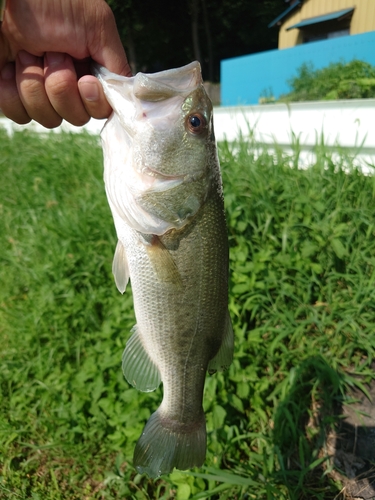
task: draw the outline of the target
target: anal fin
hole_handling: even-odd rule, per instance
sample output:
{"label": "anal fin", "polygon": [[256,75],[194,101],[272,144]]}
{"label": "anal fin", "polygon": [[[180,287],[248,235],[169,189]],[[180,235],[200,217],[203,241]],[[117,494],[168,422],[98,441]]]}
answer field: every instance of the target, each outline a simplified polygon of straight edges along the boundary
{"label": "anal fin", "polygon": [[222,343],[218,352],[210,361],[208,367],[208,371],[211,375],[217,371],[221,371],[225,370],[229,367],[231,363],[233,358],[234,342],[234,336],[233,329],[229,313],[229,311],[227,311],[225,327]]}
{"label": "anal fin", "polygon": [[120,293],[124,293],[126,287],[129,280],[129,272],[127,259],[125,249],[122,243],[118,240],[113,261],[112,270],[114,277],[116,285]]}
{"label": "anal fin", "polygon": [[127,381],[134,387],[143,392],[150,392],[156,389],[159,385],[161,381],[160,373],[158,368],[152,360],[146,350],[143,344],[136,325],[132,329],[133,334],[127,343],[122,358],[122,365],[123,373]]}

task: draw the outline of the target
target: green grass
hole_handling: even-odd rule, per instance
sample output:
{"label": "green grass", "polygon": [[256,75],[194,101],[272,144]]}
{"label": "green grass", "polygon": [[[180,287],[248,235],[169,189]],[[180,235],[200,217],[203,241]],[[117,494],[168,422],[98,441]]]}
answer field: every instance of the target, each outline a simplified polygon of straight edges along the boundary
{"label": "green grass", "polygon": [[121,355],[134,320],[131,293],[118,294],[110,271],[116,238],[102,183],[102,154],[97,139],[86,135],[51,134],[44,138],[24,131],[11,137],[0,131],[0,499],[201,499],[334,499],[342,487],[329,479],[329,464],[324,454],[325,431],[335,424],[334,410],[343,403],[347,386],[374,377],[371,370],[375,341],[375,221],[374,212],[375,178],[347,168],[350,157],[333,163],[325,148],[317,148],[317,162],[309,171],[295,168],[298,150],[291,159],[281,153],[256,155],[256,144],[241,142],[233,147],[220,145],[231,251],[230,307],[236,336],[235,359],[229,371],[207,378],[204,402],[208,429],[208,449],[205,467],[189,472],[177,471],[154,482],[135,473],[131,463],[134,446],[148,417],[161,401],[161,390],[145,395],[128,386],[121,373]]}

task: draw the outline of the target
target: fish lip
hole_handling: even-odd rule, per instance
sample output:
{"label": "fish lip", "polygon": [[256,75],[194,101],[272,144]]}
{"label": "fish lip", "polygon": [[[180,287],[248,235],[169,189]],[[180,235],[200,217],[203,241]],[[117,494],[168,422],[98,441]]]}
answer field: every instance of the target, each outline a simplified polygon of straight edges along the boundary
{"label": "fish lip", "polygon": [[157,102],[169,99],[170,98],[178,96],[185,97],[199,88],[201,84],[199,83],[194,86],[188,86],[182,89],[176,89],[169,85],[152,78],[149,74],[139,73],[134,77],[133,88],[133,94],[138,100],[148,102]]}
{"label": "fish lip", "polygon": [[146,165],[140,170],[141,175],[145,175],[156,179],[156,186],[152,186],[146,190],[147,192],[158,191],[164,191],[173,187],[175,187],[183,183],[189,183],[194,182],[203,178],[206,174],[206,170],[198,170],[188,173],[177,175],[172,175],[164,174]]}
{"label": "fish lip", "polygon": [[[174,96],[181,96],[185,97],[203,84],[201,73],[201,67],[199,61],[194,61],[184,66],[155,73],[144,73],[140,72],[133,76],[127,77],[113,73],[103,66],[94,62],[91,63],[91,71],[94,76],[100,80],[102,84],[107,97],[108,98],[106,86],[106,82],[112,80],[120,82],[124,85],[132,87],[134,97],[138,99],[152,102],[167,99]],[[164,81],[174,75],[179,76],[180,80],[177,86],[171,86]]]}
{"label": "fish lip", "polygon": [[[133,93],[135,97],[141,100],[152,101],[157,101],[167,99],[171,97],[180,95],[185,97],[202,85],[201,67],[199,61],[195,61],[180,68],[171,69],[156,73],[144,73],[140,72],[135,75],[133,82]],[[174,81],[173,87],[164,81],[174,75],[178,76],[180,80],[179,82]]]}

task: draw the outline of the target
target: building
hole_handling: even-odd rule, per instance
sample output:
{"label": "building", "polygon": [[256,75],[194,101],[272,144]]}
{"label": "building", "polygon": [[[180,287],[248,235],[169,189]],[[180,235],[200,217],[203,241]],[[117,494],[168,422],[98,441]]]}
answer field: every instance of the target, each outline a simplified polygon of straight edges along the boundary
{"label": "building", "polygon": [[375,0],[285,0],[290,5],[280,15],[269,24],[269,28],[279,28],[279,35],[278,48],[283,49],[310,42],[335,38],[348,35],[352,35],[375,31]]}
{"label": "building", "polygon": [[290,91],[288,81],[295,76],[302,64],[310,64],[316,69],[322,68],[332,63],[359,60],[375,65],[375,0],[287,0],[289,7],[268,25],[272,29],[279,29],[279,49],[228,59],[221,61],[221,105],[228,106],[255,104],[271,97],[277,98]]}

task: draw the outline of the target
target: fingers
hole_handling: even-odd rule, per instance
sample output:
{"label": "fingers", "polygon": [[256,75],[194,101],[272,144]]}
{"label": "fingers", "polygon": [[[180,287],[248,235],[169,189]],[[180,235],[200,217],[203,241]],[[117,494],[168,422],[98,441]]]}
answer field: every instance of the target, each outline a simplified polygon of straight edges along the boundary
{"label": "fingers", "polygon": [[3,67],[0,73],[0,108],[5,116],[19,124],[27,124],[31,119],[21,101],[16,84],[16,78],[15,63],[10,62]]}
{"label": "fingers", "polygon": [[[87,123],[91,116],[98,119],[107,118],[112,110],[105,97],[102,87],[97,79],[90,75],[83,76],[78,82],[75,67],[70,56],[60,53],[47,53],[44,58],[35,56],[25,51],[20,51],[15,63],[7,63],[0,72],[0,108],[5,115],[17,123],[24,124],[33,119],[48,128],[58,127],[63,119],[77,126]],[[79,73],[82,65],[77,64]]]}
{"label": "fingers", "polygon": [[16,58],[16,79],[19,96],[26,111],[29,116],[43,125],[48,128],[52,128],[58,126],[61,122],[61,118],[55,110],[48,97],[44,84],[44,62],[42,57],[35,56],[25,51],[20,51]]}
{"label": "fingers", "polygon": [[64,119],[76,125],[84,125],[91,117],[104,118],[109,116],[111,109],[105,98],[101,85],[90,74],[88,62],[92,59],[118,74],[132,76],[116,26],[115,18],[108,4],[103,0],[80,0],[64,2],[48,2],[40,0],[15,0],[8,2],[7,11],[0,32],[0,108],[6,116],[18,123],[27,123],[32,118],[48,128],[56,127]]}
{"label": "fingers", "polygon": [[44,73],[46,94],[51,104],[58,115],[76,126],[80,126],[88,122],[90,118],[90,114],[86,110],[81,98],[78,88],[76,71],[71,57],[66,54],[60,53],[50,52],[45,55],[45,68]]}

